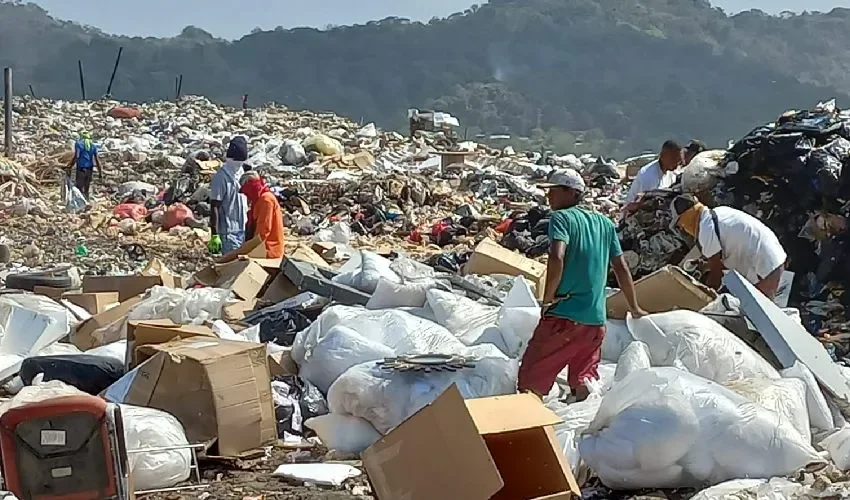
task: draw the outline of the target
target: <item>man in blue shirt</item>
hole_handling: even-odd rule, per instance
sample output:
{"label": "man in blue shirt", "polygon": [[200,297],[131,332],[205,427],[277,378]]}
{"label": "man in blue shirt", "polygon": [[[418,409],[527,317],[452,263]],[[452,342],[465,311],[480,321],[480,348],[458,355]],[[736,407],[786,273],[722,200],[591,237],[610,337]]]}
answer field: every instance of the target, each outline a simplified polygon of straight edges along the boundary
{"label": "man in blue shirt", "polygon": [[215,174],[210,185],[211,212],[210,221],[211,237],[208,243],[209,252],[216,254],[220,252],[226,254],[239,248],[245,241],[245,236],[247,213],[247,202],[244,195],[240,194],[241,187],[239,181],[244,172],[244,164],[248,156],[248,147],[246,137],[238,136],[232,139],[228,147],[224,164]]}
{"label": "man in blue shirt", "polygon": [[577,400],[583,400],[589,394],[584,381],[598,378],[597,370],[606,322],[606,300],[605,289],[609,267],[613,267],[617,281],[625,296],[632,314],[637,317],[647,314],[638,306],[631,274],[624,258],[613,222],[603,214],[583,209],[578,206],[586,189],[584,181],[575,170],[556,170],[551,176],[548,184],[541,186],[546,189],[552,212],[549,227],[550,246],[541,320],[535,331],[523,356],[519,372],[518,389],[522,392],[532,392],[543,398],[549,392],[560,372],[568,366],[568,383]]}
{"label": "man in blue shirt", "polygon": [[74,156],[68,166],[68,174],[70,177],[71,169],[76,165],[75,185],[85,197],[87,200],[89,197],[90,187],[93,175],[94,168],[97,167],[100,180],[102,181],[102,168],[99,160],[98,151],[98,146],[92,142],[91,135],[87,132],[82,132],[78,141],[76,141],[74,148]]}

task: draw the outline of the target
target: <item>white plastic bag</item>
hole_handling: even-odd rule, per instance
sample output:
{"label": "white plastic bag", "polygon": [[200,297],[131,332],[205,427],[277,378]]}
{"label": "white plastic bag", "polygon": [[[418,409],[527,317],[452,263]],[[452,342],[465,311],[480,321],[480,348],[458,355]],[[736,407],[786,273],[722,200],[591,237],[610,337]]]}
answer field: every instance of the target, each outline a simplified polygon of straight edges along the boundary
{"label": "white plastic bag", "polygon": [[748,378],[760,378],[777,379],[780,375],[770,364],[743,341],[712,319],[696,312],[685,310],[678,310],[665,313],[653,314],[634,320],[629,314],[627,321],[630,332],[635,339],[644,342],[648,345],[653,366],[673,366],[722,384],[730,381]]}
{"label": "white plastic bag", "polygon": [[401,307],[424,307],[426,300],[426,292],[430,289],[436,286],[436,282],[432,280],[419,281],[413,282],[397,283],[382,277],[379,280],[375,290],[366,305],[366,308],[374,310]]}
{"label": "white plastic bag", "polygon": [[347,414],[363,418],[371,423],[379,433],[385,434],[422,408],[432,402],[450,386],[455,383],[464,398],[476,398],[515,393],[518,362],[508,358],[494,346],[486,344],[460,350],[455,353],[475,357],[475,367],[453,372],[429,373],[402,373],[383,370],[373,362],[362,363],[349,369],[334,382],[328,393],[328,402],[331,413]]}
{"label": "white plastic bag", "polygon": [[498,319],[498,327],[507,348],[506,354],[512,358],[519,359],[523,354],[541,317],[540,308],[528,281],[522,277],[516,277],[510,290],[499,312]]}
{"label": "white plastic bag", "polygon": [[401,279],[391,268],[391,261],[377,254],[367,251],[360,251],[361,259],[359,268],[346,272],[342,272],[334,277],[332,281],[342,284],[348,285],[370,294],[375,292],[379,282],[382,278],[394,283],[402,283]]}
{"label": "white plastic bag", "polygon": [[86,209],[87,204],[87,200],[71,179],[70,176],[65,175],[64,180],[63,199],[66,209],[70,213],[79,213]]}
{"label": "white plastic bag", "polygon": [[601,356],[603,360],[614,362],[618,362],[625,349],[634,339],[629,331],[628,327],[625,320],[618,320],[608,319],[606,323],[606,330],[601,349]]}
{"label": "white plastic bag", "polygon": [[499,311],[497,307],[485,305],[447,291],[436,289],[430,289],[426,294],[428,306],[433,313],[437,323],[447,329],[466,345],[474,345],[485,329],[496,325],[499,315]]}
{"label": "white plastic bag", "polygon": [[850,427],[844,427],[825,438],[819,444],[822,448],[828,451],[832,460],[839,469],[845,471],[850,469]]}
{"label": "white plastic bag", "polygon": [[780,379],[776,380],[760,379],[745,379],[726,383],[726,387],[767,409],[775,412],[782,420],[791,424],[800,434],[804,441],[811,442],[812,438],[806,402],[806,385],[799,379]]}
{"label": "white plastic bag", "polygon": [[628,345],[621,356],[617,366],[614,379],[620,381],[630,374],[634,372],[649,368],[651,367],[651,361],[648,347],[644,342],[634,341]]}
{"label": "white plastic bag", "polygon": [[804,485],[790,481],[784,478],[773,478],[768,481],[764,479],[738,479],[725,482],[701,491],[691,498],[692,500],[783,500],[801,497],[805,489]]}
{"label": "white plastic bag", "polygon": [[767,478],[790,474],[812,463],[822,463],[822,459],[794,428],[775,414],[718,384],[672,367],[660,367],[635,372],[616,384],[604,397],[598,413],[579,445],[580,455],[609,487],[619,489],[691,487],[739,478]]}
{"label": "white plastic bag", "polygon": [[176,418],[165,412],[150,408],[120,405],[124,424],[124,433],[128,452],[141,449],[188,446],[184,449],[155,452],[128,453],[128,461],[137,491],[172,487],[188,479],[191,471],[192,457],[183,426]]}
{"label": "white plastic bag", "polygon": [[360,476],[363,473],[358,469],[352,466],[344,464],[324,463],[306,463],[302,464],[288,464],[280,465],[272,474],[272,476],[290,479],[312,484],[339,487],[348,479]]}
{"label": "white plastic bag", "polygon": [[409,354],[456,354],[466,347],[446,329],[438,324],[397,309],[370,311],[360,307],[344,306],[339,305],[326,308],[308,328],[296,334],[292,349],[292,359],[301,366],[308,354],[333,327],[343,325],[355,331],[367,339],[390,347],[396,355]]}
{"label": "white plastic bag", "polygon": [[132,309],[128,315],[128,319],[135,320],[168,319],[178,324],[201,324],[221,318],[223,307],[233,299],[232,291],[226,289],[212,288],[175,289],[163,286],[156,286],[151,288],[146,297]]}
{"label": "white plastic bag", "polygon": [[300,365],[299,376],[312,383],[326,395],[332,384],[347,370],[353,366],[370,361],[376,361],[394,356],[394,351],[389,347],[376,341],[368,339],[346,326],[338,325],[329,330],[326,335],[322,336]]}
{"label": "white plastic bag", "polygon": [[126,363],[127,341],[128,340],[124,339],[86,351],[85,354],[94,355],[113,358],[121,361],[122,363]]}
{"label": "white plastic bag", "polygon": [[569,404],[556,401],[546,404],[547,408],[551,410],[561,418],[563,422],[555,425],[554,429],[563,453],[567,459],[574,474],[578,474],[580,463],[580,456],[578,446],[582,433],[587,429],[594,418],[602,402],[602,395],[598,393],[591,393],[589,397],[583,401]]}
{"label": "white plastic bag", "polygon": [[810,423],[813,428],[825,431],[832,431],[835,427],[835,423],[828,403],[817,381],[812,373],[807,366],[797,361],[793,366],[781,371],[781,377],[799,379],[806,385],[806,394],[805,399]]}
{"label": "white plastic bag", "polygon": [[304,425],[314,431],[322,442],[328,449],[348,454],[360,454],[382,437],[369,422],[361,418],[331,413],[306,420]]}

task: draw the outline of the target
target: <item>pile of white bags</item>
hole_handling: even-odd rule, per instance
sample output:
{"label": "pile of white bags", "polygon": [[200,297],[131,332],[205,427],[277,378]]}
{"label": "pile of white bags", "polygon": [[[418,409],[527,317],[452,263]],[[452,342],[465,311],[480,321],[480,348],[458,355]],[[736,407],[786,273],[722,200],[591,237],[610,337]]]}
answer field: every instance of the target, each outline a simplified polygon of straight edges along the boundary
{"label": "pile of white bags", "polygon": [[675,368],[661,367],[634,372],[615,384],[604,397],[598,412],[579,446],[581,456],[609,488],[621,489],[689,487],[716,483],[740,477],[765,478],[790,474],[809,464],[821,462],[820,456],[790,423],[784,421],[774,412],[763,408],[719,384]]}
{"label": "pile of white bags", "polygon": [[631,318],[627,319],[628,328],[634,338],[647,344],[653,366],[668,366],[680,368],[699,376],[722,384],[734,380],[759,378],[776,379],[780,378],[778,372],[762,357],[739,338],[712,319],[696,312],[685,310],[677,310],[665,313],[653,314],[637,319]]}
{"label": "pile of white bags", "polygon": [[[166,488],[172,487],[188,479],[191,471],[192,457],[183,426],[177,419],[168,413],[156,409],[126,405],[121,405],[126,446],[129,451],[128,460],[136,491]],[[187,448],[153,452],[132,453],[132,450],[181,447]]]}

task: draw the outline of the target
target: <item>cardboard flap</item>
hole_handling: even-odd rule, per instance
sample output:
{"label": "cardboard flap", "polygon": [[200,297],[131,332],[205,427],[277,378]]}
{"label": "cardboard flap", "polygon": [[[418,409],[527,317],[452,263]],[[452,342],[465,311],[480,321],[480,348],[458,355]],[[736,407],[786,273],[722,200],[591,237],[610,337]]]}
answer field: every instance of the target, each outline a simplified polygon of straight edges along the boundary
{"label": "cardboard flap", "polygon": [[465,400],[466,407],[480,434],[485,435],[549,426],[561,423],[562,419],[553,412],[545,407],[537,397],[531,394],[517,394],[495,397]]}
{"label": "cardboard flap", "polygon": [[482,500],[489,499],[505,486],[483,440],[479,434],[457,388],[453,385],[432,403],[415,414],[364,452],[361,457],[377,498],[381,500],[423,500],[446,499]]}
{"label": "cardboard flap", "polygon": [[152,353],[163,352],[169,354],[173,359],[186,358],[202,363],[207,363],[226,358],[230,356],[255,350],[263,345],[249,342],[231,341],[208,337],[193,337],[163,344],[143,346],[138,347],[139,352],[154,354]]}
{"label": "cardboard flap", "polygon": [[[635,291],[641,307],[649,313],[659,313],[679,309],[698,311],[713,301],[717,296],[715,291],[698,282],[680,268],[668,265],[649,275],[642,278],[635,282]],[[623,292],[619,291],[607,298],[607,309],[608,317],[612,319],[625,319],[629,308]]]}
{"label": "cardboard flap", "polygon": [[155,356],[135,369],[136,373],[126,394],[125,401],[132,401],[133,404],[140,406],[147,406],[152,399],[166,360],[165,356]]}

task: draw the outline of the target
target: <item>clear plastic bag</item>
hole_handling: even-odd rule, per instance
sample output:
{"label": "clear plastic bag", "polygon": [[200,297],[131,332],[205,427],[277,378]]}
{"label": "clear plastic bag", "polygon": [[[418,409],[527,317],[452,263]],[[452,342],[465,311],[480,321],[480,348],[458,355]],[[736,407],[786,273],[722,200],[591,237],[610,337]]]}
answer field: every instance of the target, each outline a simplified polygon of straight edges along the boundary
{"label": "clear plastic bag", "polygon": [[337,325],[329,330],[326,335],[322,336],[300,366],[299,375],[318,387],[326,395],[334,381],[348,369],[358,364],[371,361],[375,361],[394,356],[393,350],[387,346],[376,341],[367,339],[355,331],[342,325]]}
{"label": "clear plastic bag", "polygon": [[649,368],[651,367],[651,360],[648,347],[644,342],[634,341],[627,346],[617,364],[615,375],[615,381],[619,381],[625,378],[630,374],[634,372]]}
{"label": "clear plastic bag", "polygon": [[86,209],[87,204],[87,200],[78,188],[74,184],[70,177],[66,175],[64,178],[63,201],[64,201],[66,210],[70,213],[79,213]]}

